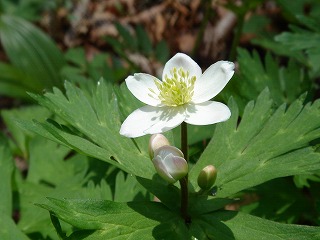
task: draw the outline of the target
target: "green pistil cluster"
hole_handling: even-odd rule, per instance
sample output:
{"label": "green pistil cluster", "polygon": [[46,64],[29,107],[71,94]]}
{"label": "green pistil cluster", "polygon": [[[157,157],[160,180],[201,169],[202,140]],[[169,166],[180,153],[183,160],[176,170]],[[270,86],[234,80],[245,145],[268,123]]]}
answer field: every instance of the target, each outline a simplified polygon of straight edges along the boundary
{"label": "green pistil cluster", "polygon": [[194,85],[196,80],[196,76],[190,76],[189,71],[184,71],[183,67],[178,69],[174,68],[170,72],[172,76],[165,75],[165,79],[160,83],[155,80],[155,83],[160,92],[158,96],[162,103],[168,106],[178,106],[182,105],[191,101],[194,93]]}

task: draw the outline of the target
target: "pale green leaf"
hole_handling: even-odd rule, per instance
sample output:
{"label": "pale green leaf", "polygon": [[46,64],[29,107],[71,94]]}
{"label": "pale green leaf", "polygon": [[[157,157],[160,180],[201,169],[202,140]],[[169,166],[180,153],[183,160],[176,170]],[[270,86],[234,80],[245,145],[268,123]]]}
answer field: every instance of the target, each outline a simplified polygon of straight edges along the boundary
{"label": "pale green leaf", "polygon": [[151,178],[154,172],[154,168],[147,152],[148,138],[141,138],[137,140],[128,139],[119,134],[121,124],[117,101],[118,101],[112,90],[112,85],[100,80],[91,94],[78,88],[67,82],[65,84],[66,92],[66,96],[58,89],[54,88],[53,93],[47,93],[42,96],[32,95],[39,103],[52,111],[72,127],[68,127],[52,121],[44,123],[33,123],[20,121],[20,125],[27,129],[31,130],[80,152],[111,163],[129,173],[142,177]]}
{"label": "pale green leaf", "polygon": [[26,235],[22,233],[12,219],[12,218],[6,215],[3,215],[1,212],[0,214],[0,226],[1,226],[0,230],[0,234],[1,240],[31,240]]}
{"label": "pale green leaf", "polygon": [[270,91],[270,95],[276,105],[280,105],[283,103],[291,103],[302,94],[309,90],[311,84],[306,73],[298,64],[293,61],[289,61],[287,67],[280,67],[275,58],[269,53],[267,53],[263,63],[257,52],[255,50],[251,55],[247,50],[239,49],[238,52],[239,72],[235,75],[227,86],[226,91],[223,91],[221,94],[228,97],[232,94],[241,110],[248,101],[258,98],[257,97],[267,86]]}
{"label": "pale green leaf", "polygon": [[145,197],[147,193],[145,188],[141,187],[141,186],[138,182],[135,177],[129,174],[126,177],[125,174],[121,171],[120,170],[116,177],[115,186],[115,188],[114,201],[119,202],[125,202],[142,200],[146,200],[146,197]]}
{"label": "pale green leaf", "polygon": [[310,142],[320,137],[320,100],[303,106],[303,99],[298,99],[287,109],[285,104],[281,106],[276,110],[272,110],[272,101],[270,100],[269,91],[263,91],[255,103],[251,102],[245,107],[244,113],[238,125],[238,109],[235,101],[231,99],[229,105],[231,109],[232,115],[231,119],[224,123],[218,125],[211,141],[197,163],[191,170],[190,175],[190,179],[193,185],[197,188],[196,180],[199,172],[207,165],[212,164],[218,169],[218,172],[216,184],[218,189],[217,196],[224,197],[234,194],[242,190],[262,183],[275,178],[300,174],[310,174],[320,169],[320,153],[315,152],[313,148],[309,146]]}
{"label": "pale green leaf", "polygon": [[[70,150],[44,138],[38,136],[30,141],[28,152],[30,157],[28,160],[29,164],[28,172],[26,178],[22,179],[17,171],[16,176],[15,183],[18,190],[19,208],[19,217],[18,227],[25,233],[40,233],[44,236],[54,236],[55,232],[51,225],[49,216],[46,212],[34,205],[35,202],[43,202],[46,196],[65,197],[92,197],[86,190],[83,186],[88,180],[87,172],[88,170],[88,165],[86,157],[80,155],[76,155],[64,159]],[[92,195],[98,198],[98,194]]]}
{"label": "pale green leaf", "polygon": [[88,200],[66,200],[50,199],[50,204],[41,204],[40,206],[54,213],[60,219],[78,228],[86,231],[75,232],[69,239],[84,239],[154,239],[188,239],[188,234],[186,226],[181,218],[164,207],[161,203],[151,202],[138,202],[120,203],[108,201]]}

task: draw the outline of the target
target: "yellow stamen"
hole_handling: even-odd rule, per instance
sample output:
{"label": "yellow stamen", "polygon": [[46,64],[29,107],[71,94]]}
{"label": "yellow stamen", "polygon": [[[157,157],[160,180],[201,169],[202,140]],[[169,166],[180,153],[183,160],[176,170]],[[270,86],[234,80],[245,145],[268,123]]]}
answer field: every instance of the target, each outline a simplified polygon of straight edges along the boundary
{"label": "yellow stamen", "polygon": [[[164,105],[171,106],[179,106],[187,103],[191,101],[194,93],[194,86],[196,79],[195,75],[190,77],[189,71],[184,71],[183,67],[178,69],[174,68],[170,72],[171,76],[165,75],[165,79],[161,82],[155,81],[157,87],[160,92],[158,97]],[[154,94],[154,90],[150,89],[151,93]]]}

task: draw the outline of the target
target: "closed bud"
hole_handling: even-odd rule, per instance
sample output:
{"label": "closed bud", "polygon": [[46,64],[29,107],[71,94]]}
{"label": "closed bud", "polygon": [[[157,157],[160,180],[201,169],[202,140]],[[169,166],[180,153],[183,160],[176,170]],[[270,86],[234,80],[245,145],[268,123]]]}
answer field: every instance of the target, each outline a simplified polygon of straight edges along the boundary
{"label": "closed bud", "polygon": [[154,134],[150,137],[149,144],[149,155],[152,160],[154,156],[156,151],[161,147],[170,145],[169,141],[168,140],[164,135],[160,134]]}
{"label": "closed bud", "polygon": [[209,165],[204,168],[203,168],[199,174],[197,181],[199,186],[202,190],[208,190],[214,185],[217,175],[217,170],[213,165]]}
{"label": "closed bud", "polygon": [[183,154],[178,148],[171,146],[163,146],[159,148],[158,148],[153,159],[153,163],[158,174],[165,180],[169,183],[174,183],[179,180],[186,176],[188,173],[188,166],[187,161],[183,158]]}

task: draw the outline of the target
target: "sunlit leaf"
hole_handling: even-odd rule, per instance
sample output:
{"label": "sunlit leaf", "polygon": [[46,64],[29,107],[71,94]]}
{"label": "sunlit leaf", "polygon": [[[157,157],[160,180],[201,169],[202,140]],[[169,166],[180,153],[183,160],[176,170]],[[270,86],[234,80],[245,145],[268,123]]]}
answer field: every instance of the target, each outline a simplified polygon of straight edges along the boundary
{"label": "sunlit leaf", "polygon": [[284,105],[280,106],[277,110],[273,110],[269,92],[265,90],[261,93],[256,102],[250,102],[246,107],[243,115],[238,125],[238,110],[236,102],[232,98],[229,104],[232,114],[231,119],[224,123],[218,125],[211,141],[197,163],[191,170],[190,175],[190,179],[193,185],[198,189],[196,182],[197,176],[201,169],[207,165],[212,164],[218,169],[216,184],[218,188],[217,196],[224,197],[234,194],[242,190],[262,183],[275,178],[299,174],[310,174],[320,169],[320,153],[315,151],[309,144],[311,141],[320,137],[320,100],[303,106],[303,99],[298,99],[288,108]]}
{"label": "sunlit leaf", "polygon": [[[88,93],[74,86],[67,81],[65,85],[66,91],[66,96],[59,90],[55,88],[53,93],[47,93],[43,96],[32,95],[40,104],[48,108],[67,123],[69,123],[72,127],[65,126],[51,120],[45,123],[35,123],[26,122],[20,124],[25,128],[38,133],[49,138],[87,155],[106,161],[128,172],[141,177],[151,178],[154,172],[153,166],[149,158],[147,151],[148,141],[146,138],[142,138],[136,142],[122,136],[119,133],[121,123],[117,101],[118,101],[112,90],[112,86],[101,79],[98,83],[92,93]],[[144,146],[139,144],[144,142]]]}

